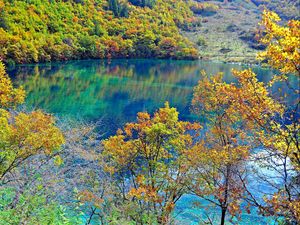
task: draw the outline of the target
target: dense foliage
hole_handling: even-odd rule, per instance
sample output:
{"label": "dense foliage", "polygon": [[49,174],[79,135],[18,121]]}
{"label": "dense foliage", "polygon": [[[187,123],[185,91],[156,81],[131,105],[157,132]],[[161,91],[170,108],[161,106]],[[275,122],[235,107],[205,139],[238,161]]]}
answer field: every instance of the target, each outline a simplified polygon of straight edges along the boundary
{"label": "dense foliage", "polygon": [[156,222],[160,224],[165,224],[169,222],[171,218],[171,213],[175,206],[175,204],[186,191],[187,173],[188,169],[187,164],[187,154],[190,150],[193,143],[193,135],[189,134],[191,130],[196,131],[200,129],[200,125],[187,122],[179,121],[178,117],[178,113],[175,108],[171,108],[167,102],[164,108],[159,109],[152,118],[148,113],[138,113],[137,123],[127,123],[123,130],[119,130],[116,135],[104,141],[104,150],[103,154],[109,164],[107,165],[106,170],[116,175],[116,179],[123,183],[131,182],[130,186],[125,188],[123,201],[129,200],[137,205],[138,214],[134,220],[138,223],[144,224],[142,219],[144,214],[153,213]]}
{"label": "dense foliage", "polygon": [[37,0],[28,1],[12,0],[0,0],[0,58],[8,63],[25,63],[88,58],[146,57],[173,58],[180,59],[197,57],[197,51],[189,41],[181,36],[177,26],[182,26],[192,15],[187,4],[183,0],[177,1],[125,1],[115,0],[103,1],[99,0],[85,1],[59,1]]}
{"label": "dense foliage", "polygon": [[300,36],[300,20],[290,20],[286,26],[280,26],[279,23],[281,20],[277,14],[270,11],[264,11],[263,18],[261,24],[263,27],[263,36],[260,41],[267,46],[267,50],[259,54],[259,58],[267,60],[268,64],[280,71],[282,75],[290,73],[295,73],[300,74],[300,54],[299,50]]}
{"label": "dense foliage", "polygon": [[0,96],[0,119],[1,137],[0,141],[1,151],[0,157],[1,161],[0,174],[1,181],[6,175],[28,158],[33,155],[41,153],[51,154],[60,147],[60,146],[64,141],[62,134],[58,128],[54,124],[54,119],[50,116],[45,114],[40,111],[34,111],[30,113],[14,113],[9,109],[23,102],[24,98],[24,92],[22,88],[18,89],[14,88],[10,80],[6,74],[2,62],[0,65],[0,85],[1,89]]}
{"label": "dense foliage", "polygon": [[215,14],[218,9],[219,9],[218,5],[212,4],[214,3],[204,2],[205,3],[194,2],[190,7],[192,11],[196,14],[209,15]]}

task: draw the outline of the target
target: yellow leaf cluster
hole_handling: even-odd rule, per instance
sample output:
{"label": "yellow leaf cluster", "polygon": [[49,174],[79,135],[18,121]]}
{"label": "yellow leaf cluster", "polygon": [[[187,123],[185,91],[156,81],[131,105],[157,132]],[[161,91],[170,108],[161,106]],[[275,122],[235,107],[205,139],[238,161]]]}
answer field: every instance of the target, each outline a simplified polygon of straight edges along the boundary
{"label": "yellow leaf cluster", "polygon": [[140,200],[144,200],[146,202],[158,202],[156,203],[162,202],[162,199],[157,192],[156,188],[154,188],[149,185],[141,185],[141,186],[137,188],[133,188],[129,191],[128,196],[133,197],[134,197]]}
{"label": "yellow leaf cluster", "polygon": [[9,108],[16,106],[24,101],[25,92],[22,88],[18,89],[13,88],[12,82],[4,71],[4,67],[2,63],[0,63],[0,146],[1,150],[0,155],[1,162],[0,169],[0,179],[2,179],[7,172],[9,172],[19,165],[28,158],[34,155],[43,153],[49,155],[60,148],[60,147],[64,142],[64,138],[62,133],[59,128],[55,126],[55,121],[53,117],[40,111],[35,111],[28,113],[17,113]]}
{"label": "yellow leaf cluster", "polygon": [[266,50],[259,54],[258,57],[260,59],[266,59],[269,65],[275,68],[280,70],[283,74],[296,73],[300,77],[300,20],[290,20],[286,26],[281,26],[277,23],[281,21],[279,16],[274,12],[269,11],[265,10],[260,25],[263,26],[263,36],[260,40],[263,44],[267,45]]}
{"label": "yellow leaf cluster", "polygon": [[170,157],[169,151],[174,150],[183,153],[192,143],[192,135],[186,133],[190,130],[198,131],[201,127],[198,123],[192,123],[179,121],[178,117],[178,113],[175,108],[171,108],[167,102],[164,108],[159,109],[152,118],[148,113],[144,112],[138,113],[137,119],[137,123],[127,123],[124,128],[124,130],[118,130],[117,135],[111,137],[103,142],[104,149],[103,153],[115,167],[120,169],[129,165],[134,166],[136,157],[140,157],[152,163],[161,161]]}
{"label": "yellow leaf cluster", "polygon": [[169,103],[165,103],[165,106],[156,111],[153,116],[144,111],[137,114],[137,122],[133,123],[127,123],[122,130],[118,130],[117,134],[103,141],[103,154],[106,164],[107,171],[116,176],[132,183],[131,190],[125,194],[133,201],[139,200],[140,204],[145,205],[142,207],[153,207],[153,210],[159,211],[161,218],[166,218],[170,213],[174,206],[174,201],[181,196],[187,178],[186,174],[188,169],[187,163],[188,153],[193,145],[201,127],[198,123],[192,123],[179,120],[177,110],[169,106]]}
{"label": "yellow leaf cluster", "polygon": [[5,72],[5,68],[3,63],[1,61],[0,63],[0,108],[4,108],[13,107],[24,102],[25,94],[25,90],[24,92],[23,88],[14,88],[12,83],[11,81]]}

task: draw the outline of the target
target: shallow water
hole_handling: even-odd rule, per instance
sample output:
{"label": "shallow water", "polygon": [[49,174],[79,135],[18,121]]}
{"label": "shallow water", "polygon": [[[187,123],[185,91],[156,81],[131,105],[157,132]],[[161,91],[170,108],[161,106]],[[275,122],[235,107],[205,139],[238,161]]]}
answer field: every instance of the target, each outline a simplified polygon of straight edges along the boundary
{"label": "shallow water", "polygon": [[[176,107],[180,114],[180,119],[187,120],[201,120],[190,112],[190,105],[193,88],[198,82],[200,75],[200,71],[204,70],[209,74],[214,74],[223,71],[226,82],[235,82],[231,74],[232,69],[244,69],[250,67],[245,65],[227,64],[214,62],[200,61],[141,60],[115,60],[109,61],[101,60],[72,61],[74,62],[30,65],[18,66],[9,72],[16,82],[23,85],[27,93],[26,105],[30,108],[40,108],[61,118],[69,118],[87,121],[101,121],[100,132],[107,136],[112,134],[125,123],[135,120],[137,112],[142,111],[153,112],[164,104],[168,100],[171,106]],[[198,224],[204,215],[206,203],[202,201],[202,208],[192,206],[197,197],[190,195],[186,195],[177,203],[175,214],[181,224]],[[273,224],[269,221],[264,220],[254,212],[252,215],[242,214],[242,221],[237,224]],[[257,66],[251,66],[257,74],[260,81],[268,81],[274,72]],[[216,214],[216,210],[211,210],[210,215]]]}

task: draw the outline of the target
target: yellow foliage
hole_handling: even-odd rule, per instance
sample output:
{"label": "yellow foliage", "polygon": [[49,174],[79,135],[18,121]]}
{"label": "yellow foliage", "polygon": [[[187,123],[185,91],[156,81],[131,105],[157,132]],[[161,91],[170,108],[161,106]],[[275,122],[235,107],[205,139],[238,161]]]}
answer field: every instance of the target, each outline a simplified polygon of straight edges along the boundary
{"label": "yellow foliage", "polygon": [[148,160],[160,161],[169,158],[170,145],[181,153],[190,145],[192,144],[192,136],[185,133],[189,130],[198,130],[202,127],[199,124],[179,121],[178,117],[178,113],[175,108],[171,108],[167,102],[164,108],[160,108],[151,119],[149,114],[145,112],[138,113],[137,119],[137,123],[127,123],[124,128],[124,131],[118,130],[117,135],[111,137],[103,142],[104,150],[103,154],[108,157],[109,157],[111,162],[114,163],[115,167],[120,169],[125,166],[129,165],[134,166],[135,162],[134,162],[137,157],[142,157]]}
{"label": "yellow foliage", "polygon": [[261,127],[267,126],[276,114],[282,115],[284,111],[283,107],[271,97],[267,89],[263,83],[258,81],[255,73],[249,69],[241,71],[233,71],[232,73],[238,80],[237,84],[233,83],[225,83],[222,78],[222,73],[209,77],[204,73],[202,73],[202,78],[194,89],[194,94],[192,102],[193,108],[197,114],[202,115],[208,119],[207,130],[202,141],[196,144],[188,154],[190,166],[195,168],[198,172],[193,178],[196,185],[195,192],[200,196],[205,196],[212,195],[216,200],[216,204],[226,208],[232,216],[238,216],[241,212],[239,203],[243,197],[245,191],[244,186],[238,174],[242,174],[245,170],[244,165],[249,157],[251,148],[255,147],[255,131],[261,130]]}
{"label": "yellow foliage", "polygon": [[290,20],[286,26],[281,26],[277,23],[281,21],[279,16],[274,12],[269,11],[265,10],[260,25],[262,25],[264,29],[264,34],[260,41],[267,46],[266,50],[259,54],[258,57],[261,59],[266,59],[269,65],[275,68],[280,70],[283,74],[294,73],[298,74],[300,77],[300,20]]}
{"label": "yellow foliage", "polygon": [[300,201],[299,199],[293,200],[288,200],[288,198],[283,191],[276,193],[270,198],[269,199],[265,198],[265,201],[272,206],[272,208],[268,208],[268,207],[265,208],[265,212],[269,215],[273,215],[275,214],[280,215],[285,217],[287,221],[292,222],[290,219],[292,218],[296,220],[298,223],[300,220]]}
{"label": "yellow foliage", "polygon": [[24,102],[25,94],[25,92],[22,87],[20,88],[14,88],[12,83],[11,81],[5,72],[5,68],[3,63],[1,61],[0,63],[0,108],[6,108],[15,106]]}
{"label": "yellow foliage", "polygon": [[103,141],[103,155],[107,163],[106,170],[120,179],[122,177],[127,182],[131,180],[133,185],[127,195],[132,201],[139,200],[140,204],[145,204],[145,207],[155,207],[151,210],[159,211],[160,218],[166,218],[170,213],[174,206],[174,201],[180,198],[183,193],[185,181],[188,179],[186,174],[189,168],[187,166],[188,152],[190,152],[196,136],[201,126],[197,123],[184,122],[179,120],[177,109],[171,108],[167,102],[164,107],[155,112],[153,116],[145,112],[138,113],[136,123],[130,123],[126,124],[123,130],[119,129],[116,135],[109,138]]}
{"label": "yellow foliage", "polygon": [[2,63],[0,63],[0,138],[0,146],[1,150],[0,155],[1,162],[0,169],[0,179],[2,179],[7,172],[10,172],[28,158],[34,155],[43,153],[49,155],[60,148],[60,147],[64,142],[64,138],[62,132],[55,125],[55,121],[53,117],[40,111],[34,111],[30,113],[17,113],[8,108],[14,107],[24,101],[25,93],[22,88],[18,89],[13,88],[12,82],[4,71],[4,67]]}

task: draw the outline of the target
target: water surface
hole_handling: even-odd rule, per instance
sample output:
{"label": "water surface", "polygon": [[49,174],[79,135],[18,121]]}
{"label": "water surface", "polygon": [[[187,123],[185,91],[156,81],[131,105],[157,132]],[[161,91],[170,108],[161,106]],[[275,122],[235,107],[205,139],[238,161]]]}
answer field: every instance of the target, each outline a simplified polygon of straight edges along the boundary
{"label": "water surface", "polygon": [[[194,116],[190,111],[190,104],[192,96],[193,87],[198,83],[200,71],[204,70],[209,74],[214,74],[220,71],[224,73],[225,81],[230,82],[234,81],[231,72],[232,68],[239,69],[243,69],[248,67],[246,66],[200,61],[181,61],[159,60],[114,60],[110,61],[98,60],[87,60],[85,61],[76,61],[64,63],[40,64],[19,66],[8,73],[16,79],[18,83],[23,85],[27,93],[26,103],[29,108],[41,108],[60,117],[76,117],[88,121],[95,121],[102,120],[104,125],[103,130],[108,134],[114,133],[117,128],[121,127],[124,123],[135,120],[137,112],[142,111],[153,112],[167,101],[173,106],[177,108],[180,113],[180,119],[193,120]],[[253,69],[258,73],[260,80],[268,80],[271,75],[271,70],[254,67]]]}

